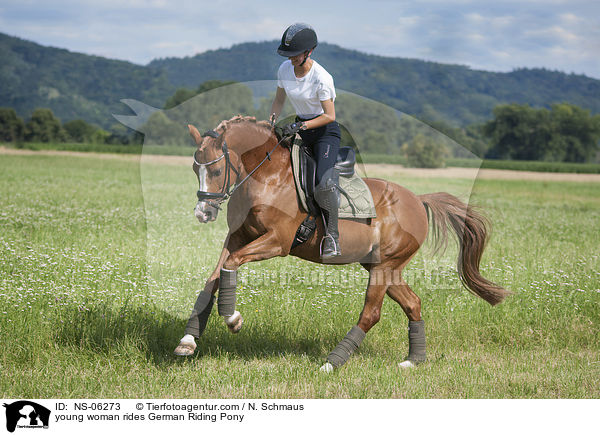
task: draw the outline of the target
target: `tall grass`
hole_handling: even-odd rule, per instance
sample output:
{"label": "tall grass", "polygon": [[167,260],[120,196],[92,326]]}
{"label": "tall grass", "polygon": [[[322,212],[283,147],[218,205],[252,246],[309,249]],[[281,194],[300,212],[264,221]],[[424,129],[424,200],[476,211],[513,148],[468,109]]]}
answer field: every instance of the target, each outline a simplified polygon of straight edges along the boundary
{"label": "tall grass", "polygon": [[[246,320],[241,333],[233,336],[214,312],[195,357],[180,360],[172,356],[196,296],[215,264],[227,229],[222,215],[215,224],[200,226],[192,215],[196,184],[189,167],[152,163],[141,168],[131,160],[65,156],[4,156],[0,156],[0,394],[4,397],[110,397],[417,398],[599,398],[600,386],[600,345],[596,337],[600,324],[600,273],[598,217],[600,198],[598,184],[476,180],[471,198],[485,208],[495,227],[481,267],[485,276],[515,292],[505,303],[493,308],[462,289],[455,272],[456,248],[435,259],[424,249],[407,269],[406,278],[422,299],[427,331],[429,360],[415,370],[403,371],[397,365],[407,353],[407,320],[399,306],[389,299],[384,302],[382,318],[347,364],[328,377],[318,372],[319,365],[356,321],[362,307],[367,276],[359,266],[317,266],[291,257],[248,264],[239,271],[238,307]],[[394,179],[419,193],[435,191],[469,194],[474,180]]]}

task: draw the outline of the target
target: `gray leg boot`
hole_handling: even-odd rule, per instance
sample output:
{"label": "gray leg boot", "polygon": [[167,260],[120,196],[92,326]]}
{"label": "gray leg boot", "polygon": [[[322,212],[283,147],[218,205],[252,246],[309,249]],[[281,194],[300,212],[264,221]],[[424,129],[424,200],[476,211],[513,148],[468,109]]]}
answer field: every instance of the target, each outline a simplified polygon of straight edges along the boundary
{"label": "gray leg boot", "polygon": [[321,258],[325,260],[331,258],[341,255],[339,244],[338,219],[339,199],[339,188],[338,190],[339,174],[335,168],[332,168],[330,177],[322,179],[320,183],[315,190],[315,199],[321,208],[323,212],[326,224],[325,229],[326,234],[321,243]]}
{"label": "gray leg boot", "polygon": [[409,354],[404,362],[400,363],[400,367],[405,368],[415,367],[416,365],[420,364],[426,360],[426,348],[425,329],[424,320],[418,321],[409,321]]}

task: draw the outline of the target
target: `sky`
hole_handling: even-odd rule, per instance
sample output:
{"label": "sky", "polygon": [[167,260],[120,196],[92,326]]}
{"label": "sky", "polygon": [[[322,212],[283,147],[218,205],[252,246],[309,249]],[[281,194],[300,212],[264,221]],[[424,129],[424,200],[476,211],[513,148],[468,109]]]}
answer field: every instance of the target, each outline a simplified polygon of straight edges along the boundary
{"label": "sky", "polygon": [[184,0],[54,0],[50,1],[2,0],[0,4],[0,32],[50,46],[144,64],[156,58],[192,56],[204,51],[230,47],[237,43],[280,39],[287,26],[295,22],[310,23],[318,33],[319,40],[371,54],[428,60],[449,64],[467,65],[473,69],[505,72],[524,67],[538,67],[585,75],[600,79],[600,0],[542,0],[496,1],[466,0],[396,1],[391,0],[299,1]]}

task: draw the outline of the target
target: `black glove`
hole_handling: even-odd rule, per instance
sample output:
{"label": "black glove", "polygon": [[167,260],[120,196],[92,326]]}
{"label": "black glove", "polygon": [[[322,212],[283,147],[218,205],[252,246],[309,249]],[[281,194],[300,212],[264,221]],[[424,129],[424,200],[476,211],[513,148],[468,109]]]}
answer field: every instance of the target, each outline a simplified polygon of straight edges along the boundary
{"label": "black glove", "polygon": [[294,123],[288,124],[283,127],[283,135],[286,136],[290,136],[295,135],[298,131],[303,130],[305,126],[304,122],[296,122]]}

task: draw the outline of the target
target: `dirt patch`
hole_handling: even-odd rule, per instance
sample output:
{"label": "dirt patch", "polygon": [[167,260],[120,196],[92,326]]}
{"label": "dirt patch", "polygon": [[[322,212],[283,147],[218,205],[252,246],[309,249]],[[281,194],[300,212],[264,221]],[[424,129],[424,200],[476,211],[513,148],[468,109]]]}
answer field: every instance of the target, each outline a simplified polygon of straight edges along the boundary
{"label": "dirt patch", "polygon": [[[519,180],[548,181],[600,182],[600,174],[551,173],[545,172],[518,171],[490,169],[464,168],[421,169],[417,168],[406,168],[400,165],[380,164],[365,164],[364,167],[366,174],[373,177],[379,176],[383,177],[388,176],[401,176],[425,178],[492,179]],[[191,157],[151,155],[144,155],[142,161],[148,163],[176,165],[191,165]]]}
{"label": "dirt patch", "polygon": [[136,154],[115,154],[107,153],[85,152],[69,151],[47,150],[41,150],[37,151],[25,149],[8,148],[4,146],[0,146],[0,154],[9,155],[52,155],[71,156],[104,159],[116,159],[134,161],[140,161],[140,156]]}
{"label": "dirt patch", "polygon": [[404,168],[400,165],[378,164],[364,164],[365,169],[367,176],[399,176],[425,178],[451,178],[458,179],[463,178],[472,179],[476,178],[483,179],[518,180],[543,181],[562,181],[585,182],[600,182],[600,174],[553,173],[547,172],[516,171],[510,170],[485,169],[469,168],[458,168],[452,167],[448,168],[434,169]]}
{"label": "dirt patch", "polygon": [[[372,177],[401,176],[424,178],[489,179],[523,180],[546,181],[600,182],[600,174],[551,173],[547,172],[516,171],[508,170],[465,168],[458,168],[452,167],[448,168],[434,169],[406,168],[400,165],[380,164],[364,164],[364,168],[367,175]],[[191,157],[176,156],[144,155],[142,161],[148,163],[176,165],[191,165]]]}
{"label": "dirt patch", "polygon": [[191,152],[189,156],[174,156],[154,155],[150,154],[142,156],[142,162],[146,163],[171,165],[192,166],[193,162],[193,158]]}
{"label": "dirt patch", "polygon": [[[406,168],[400,165],[380,164],[365,164],[364,169],[367,175],[373,177],[382,177],[391,176],[424,178],[483,179],[516,180],[547,181],[600,182],[600,174],[551,173],[547,172],[516,171],[508,170],[465,168],[420,169],[416,168]],[[139,155],[116,154],[51,150],[37,151],[8,148],[0,146],[0,154],[19,155],[66,155],[82,157],[90,157],[104,159],[118,159],[134,161],[141,160]],[[143,155],[141,159],[143,163],[191,166],[193,157],[179,156],[149,155]]]}

